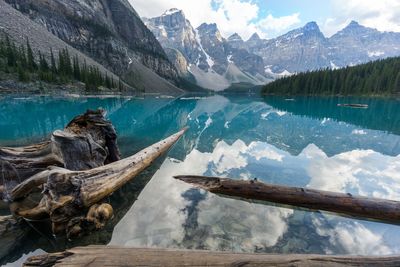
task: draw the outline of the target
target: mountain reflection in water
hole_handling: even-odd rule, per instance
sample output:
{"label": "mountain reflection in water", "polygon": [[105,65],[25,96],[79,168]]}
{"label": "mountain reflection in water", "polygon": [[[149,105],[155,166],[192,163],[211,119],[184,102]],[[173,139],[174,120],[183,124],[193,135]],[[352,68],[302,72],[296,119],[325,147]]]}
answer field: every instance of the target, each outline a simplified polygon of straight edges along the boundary
{"label": "mountain reflection in water", "polygon": [[[278,97],[258,98],[214,95],[210,96],[188,96],[177,99],[147,98],[143,99],[127,98],[54,98],[48,97],[20,99],[3,98],[0,102],[0,145],[26,144],[45,139],[54,129],[61,128],[74,116],[90,108],[104,107],[117,130],[121,150],[124,157],[165,137],[186,125],[191,128],[169,153],[165,161],[157,164],[111,197],[110,201],[116,209],[116,216],[105,230],[73,242],[56,240],[57,246],[52,245],[43,237],[38,236],[39,242],[22,245],[8,256],[12,262],[25,253],[39,249],[46,251],[56,251],[76,245],[89,244],[101,244],[187,248],[252,252],[352,254],[391,254],[400,252],[400,226],[346,218],[324,212],[313,212],[274,205],[269,206],[220,197],[191,187],[184,183],[173,179],[173,175],[184,174],[213,175],[242,179],[252,179],[256,177],[264,182],[313,188],[361,195],[400,200],[400,123],[399,119],[400,106],[398,101],[385,99],[321,98],[297,98],[292,102]],[[368,103],[369,109],[354,109],[338,107],[336,103]]]}

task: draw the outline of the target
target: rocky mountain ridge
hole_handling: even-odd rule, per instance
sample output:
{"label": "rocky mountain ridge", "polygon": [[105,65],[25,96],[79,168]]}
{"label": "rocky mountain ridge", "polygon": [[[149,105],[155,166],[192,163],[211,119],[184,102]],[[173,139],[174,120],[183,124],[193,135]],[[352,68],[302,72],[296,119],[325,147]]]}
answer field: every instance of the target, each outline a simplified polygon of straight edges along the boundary
{"label": "rocky mountain ridge", "polygon": [[285,72],[293,73],[319,69],[324,68],[338,68],[355,65],[374,60],[400,55],[400,33],[390,32],[381,32],[377,30],[363,26],[353,20],[349,25],[329,38],[325,37],[315,22],[309,22],[303,27],[291,31],[281,36],[269,40],[253,37],[246,41],[244,47],[253,53],[262,57],[266,66],[266,72],[279,73]]}
{"label": "rocky mountain ridge", "polygon": [[[359,64],[378,59],[400,55],[400,33],[388,32],[380,32],[374,29],[365,27],[353,21],[345,28],[329,38],[325,37],[316,22],[310,22],[302,27],[292,30],[285,34],[272,39],[262,39],[256,32],[245,42],[237,32],[225,39],[220,33],[216,24],[208,24],[204,23],[195,29],[181,10],[173,9],[167,11],[159,17],[144,19],[145,23],[166,50],[175,50],[174,55],[168,54],[171,61],[175,62],[176,67],[188,75],[193,75],[198,84],[205,87],[219,90],[236,83],[247,83],[256,85],[261,83],[265,83],[277,78],[295,73],[326,68],[337,68]],[[176,61],[178,53],[181,60]]]}
{"label": "rocky mountain ridge", "polygon": [[139,16],[127,0],[54,0],[50,1],[44,0],[6,0],[7,3],[28,17],[34,22],[42,26],[54,35],[76,49],[92,58],[122,78],[128,83],[141,91],[153,92],[155,86],[160,86],[168,91],[181,91],[176,86],[179,82],[179,75],[177,70],[170,62],[166,54],[155,37],[146,27]]}
{"label": "rocky mountain ridge", "polygon": [[152,31],[167,53],[171,61],[174,62],[176,67],[180,72],[190,76],[201,86],[207,88],[217,90],[222,90],[236,83],[262,84],[273,79],[270,76],[265,74],[264,69],[263,61],[261,57],[251,53],[242,47],[231,45],[232,38],[227,40],[221,34],[216,24],[208,24],[204,23],[195,29],[187,19],[182,11],[177,9],[170,9],[165,12],[159,17],[143,19],[148,28]]}

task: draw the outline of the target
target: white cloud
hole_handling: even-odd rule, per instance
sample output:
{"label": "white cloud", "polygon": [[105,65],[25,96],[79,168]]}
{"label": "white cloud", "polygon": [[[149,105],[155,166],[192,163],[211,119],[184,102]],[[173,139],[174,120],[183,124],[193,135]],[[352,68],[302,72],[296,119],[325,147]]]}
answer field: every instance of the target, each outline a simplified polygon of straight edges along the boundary
{"label": "white cloud", "polygon": [[351,20],[354,20],[365,26],[377,29],[381,31],[400,31],[400,1],[396,0],[382,0],[378,1],[374,0],[336,0],[332,2],[332,13],[330,18],[328,18],[322,23],[321,27],[325,34],[329,36],[346,26]]}
{"label": "white cloud", "polygon": [[163,0],[129,0],[138,13],[143,17],[154,17],[162,14],[166,10],[174,7],[183,10],[186,16],[190,21],[194,27],[198,27],[202,22],[211,23],[216,23],[223,36],[226,38],[237,31],[244,39],[249,38],[256,31],[261,37],[270,37],[271,34],[282,33],[287,30],[292,26],[300,22],[299,13],[280,17],[273,17],[270,13],[264,18],[259,19],[259,6],[251,1],[237,0],[214,0],[217,9],[213,9],[212,4],[212,0],[171,0],[167,1]]}
{"label": "white cloud", "polygon": [[[205,248],[211,250],[223,250],[227,245],[229,249],[241,252],[254,252],[255,247],[273,247],[287,230],[287,221],[294,211],[290,209],[263,205],[225,198],[212,194],[207,194],[198,206],[197,229],[208,229],[204,232],[194,232],[190,229],[185,229],[185,225],[190,221],[188,217],[188,208],[192,205],[191,201],[185,198],[182,193],[192,188],[189,184],[173,179],[174,175],[184,174],[203,175],[209,170],[213,174],[227,174],[235,170],[240,170],[244,176],[251,177],[244,168],[248,163],[248,159],[255,150],[261,149],[262,143],[253,143],[248,146],[241,140],[237,140],[231,146],[222,141],[218,142],[212,152],[201,152],[195,149],[190,152],[182,162],[168,157],[143,190],[131,208],[117,225],[114,230],[110,245],[117,245],[147,247],[184,247],[196,248],[204,242]],[[195,234],[195,238],[183,242],[186,234]]]}
{"label": "white cloud", "polygon": [[380,198],[396,200],[400,200],[400,160],[400,155],[396,157],[386,156],[371,150],[355,150],[341,153],[329,158],[323,151],[314,145],[309,145],[300,155],[311,160],[306,166],[307,171],[311,179],[308,185],[311,188],[330,191],[355,193],[358,195],[370,196]]}
{"label": "white cloud", "polygon": [[335,246],[340,245],[346,253],[362,255],[387,255],[393,253],[392,249],[386,245],[382,235],[374,232],[358,222],[345,222],[330,220],[328,223],[335,226],[331,228],[327,228],[327,226],[322,224],[321,221],[315,218],[312,222],[316,228],[319,235],[328,237],[331,244]]}
{"label": "white cloud", "polygon": [[261,20],[257,23],[257,27],[260,31],[264,31],[267,30],[273,32],[280,33],[301,22],[300,17],[300,13],[294,13],[294,14],[286,16],[278,17],[274,17],[270,14],[265,18]]}

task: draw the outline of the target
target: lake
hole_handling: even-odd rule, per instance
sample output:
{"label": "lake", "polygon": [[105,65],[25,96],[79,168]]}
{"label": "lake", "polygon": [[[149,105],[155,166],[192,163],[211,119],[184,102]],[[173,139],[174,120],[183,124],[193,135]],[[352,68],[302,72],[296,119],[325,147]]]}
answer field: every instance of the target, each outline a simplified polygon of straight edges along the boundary
{"label": "lake", "polygon": [[[73,117],[90,109],[102,107],[117,130],[119,145],[124,158],[186,126],[191,128],[168,154],[108,199],[116,213],[105,229],[73,241],[53,237],[47,230],[35,224],[27,238],[13,250],[3,254],[1,264],[18,265],[29,255],[58,251],[78,245],[97,244],[219,250],[241,252],[344,254],[381,255],[400,253],[400,226],[342,217],[332,213],[293,209],[277,205],[265,205],[220,197],[192,187],[171,177],[180,174],[213,175],[238,179],[257,179],[265,182],[293,186],[298,186],[375,197],[400,200],[400,101],[381,98],[296,97],[292,100],[279,97],[226,96],[221,95],[199,96],[188,95],[177,99],[152,97],[140,98],[110,98],[4,97],[0,99],[0,147],[31,144],[48,138],[53,130],[63,128]],[[360,103],[370,105],[367,109],[339,107],[338,103]],[[7,214],[7,210],[1,210],[2,215]]]}

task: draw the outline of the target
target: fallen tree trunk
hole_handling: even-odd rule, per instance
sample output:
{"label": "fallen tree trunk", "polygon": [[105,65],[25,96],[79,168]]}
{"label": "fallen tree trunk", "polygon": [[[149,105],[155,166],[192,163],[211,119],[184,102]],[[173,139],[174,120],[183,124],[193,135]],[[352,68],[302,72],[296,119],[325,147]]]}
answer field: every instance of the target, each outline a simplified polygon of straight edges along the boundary
{"label": "fallen tree trunk", "polygon": [[23,197],[21,201],[15,201],[10,204],[10,208],[14,215],[30,220],[40,220],[46,218],[51,218],[53,234],[65,233],[69,236],[79,235],[82,231],[82,226],[87,226],[99,228],[104,225],[106,221],[112,217],[113,211],[111,206],[100,202],[135,177],[179,140],[186,130],[186,128],[177,133],[140,151],[134,155],[124,159],[102,166],[93,169],[82,171],[73,171],[58,167],[54,167],[50,169],[35,175],[14,188],[11,195],[19,198],[30,193],[32,189],[36,188],[38,184],[45,184],[45,188],[43,192],[43,196],[38,205],[32,207],[29,202],[28,205]]}
{"label": "fallen tree trunk", "polygon": [[77,247],[61,253],[54,253],[31,257],[25,262],[24,266],[124,266],[163,266],[167,267],[184,266],[296,266],[300,267],[305,266],[395,266],[400,266],[400,256],[341,256],[327,255],[275,254],[261,254],[239,253],[191,250],[179,250],[147,248],[134,248],[107,246],[90,246],[88,247]]}
{"label": "fallen tree trunk", "polygon": [[268,184],[252,180],[248,181],[236,180],[225,178],[198,176],[175,176],[176,179],[189,183],[213,193],[225,196],[235,197],[250,200],[265,201],[316,210],[320,210],[339,213],[354,217],[372,219],[393,223],[400,223],[400,202],[396,201],[358,196],[353,196],[350,194],[340,193],[304,188]]}
{"label": "fallen tree trunk", "polygon": [[84,114],[76,117],[67,125],[63,131],[58,130],[53,133],[49,141],[38,144],[22,147],[0,147],[0,169],[2,176],[0,180],[1,194],[2,199],[9,201],[15,200],[15,197],[10,194],[14,187],[29,178],[45,170],[50,166],[57,166],[72,170],[86,170],[98,167],[119,160],[120,156],[116,141],[117,136],[115,130],[110,121],[105,119],[103,110],[93,111],[89,110]]}

